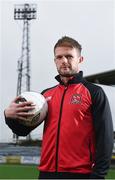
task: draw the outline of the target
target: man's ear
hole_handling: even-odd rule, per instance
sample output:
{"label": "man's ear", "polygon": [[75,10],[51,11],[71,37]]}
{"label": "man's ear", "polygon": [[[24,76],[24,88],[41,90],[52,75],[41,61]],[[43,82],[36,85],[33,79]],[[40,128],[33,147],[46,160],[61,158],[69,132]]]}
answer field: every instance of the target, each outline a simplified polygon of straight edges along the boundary
{"label": "man's ear", "polygon": [[83,56],[80,56],[79,59],[79,63],[82,63],[84,59]]}

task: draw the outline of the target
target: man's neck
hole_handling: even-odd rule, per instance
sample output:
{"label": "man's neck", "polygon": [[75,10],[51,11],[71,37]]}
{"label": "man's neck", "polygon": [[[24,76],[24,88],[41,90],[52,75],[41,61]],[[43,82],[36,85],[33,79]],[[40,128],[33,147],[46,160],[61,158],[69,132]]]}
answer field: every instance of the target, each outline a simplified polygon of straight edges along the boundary
{"label": "man's neck", "polygon": [[69,77],[60,76],[61,80],[64,84],[65,85],[67,85],[69,80],[70,80],[74,77],[73,76]]}

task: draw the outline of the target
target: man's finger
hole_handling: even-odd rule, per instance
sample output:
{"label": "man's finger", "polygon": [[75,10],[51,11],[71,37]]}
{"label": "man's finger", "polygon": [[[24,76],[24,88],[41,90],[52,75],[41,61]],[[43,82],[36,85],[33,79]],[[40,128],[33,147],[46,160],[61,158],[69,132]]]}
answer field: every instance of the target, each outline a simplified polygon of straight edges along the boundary
{"label": "man's finger", "polygon": [[31,110],[35,109],[35,106],[25,106],[23,107],[18,107],[17,112],[22,112]]}
{"label": "man's finger", "polygon": [[26,112],[18,112],[17,115],[20,119],[21,116],[25,117],[29,117],[34,115],[34,113]]}
{"label": "man's finger", "polygon": [[31,101],[25,101],[27,102],[22,102],[17,105],[17,107],[32,106],[34,107],[36,105]]}
{"label": "man's finger", "polygon": [[22,120],[27,121],[27,118],[23,117],[20,117],[16,119],[20,121]]}

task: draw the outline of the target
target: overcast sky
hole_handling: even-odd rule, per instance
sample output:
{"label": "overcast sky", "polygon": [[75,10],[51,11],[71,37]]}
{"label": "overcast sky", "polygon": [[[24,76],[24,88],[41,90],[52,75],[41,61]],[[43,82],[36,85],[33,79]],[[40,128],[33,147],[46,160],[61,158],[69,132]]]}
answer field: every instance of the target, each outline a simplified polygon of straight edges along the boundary
{"label": "overcast sky", "polygon": [[[84,71],[84,75],[88,75],[110,70],[115,68],[115,5],[114,0],[57,0],[22,1],[20,0],[11,1],[11,0],[0,0],[1,16],[1,26],[0,37],[1,41],[0,52],[1,57],[0,62],[0,84],[2,88],[0,90],[0,106],[1,110],[0,115],[1,119],[0,132],[0,139],[6,139],[11,136],[11,131],[7,127],[4,122],[3,113],[4,108],[7,107],[11,100],[15,97],[16,93],[17,79],[17,61],[21,55],[22,31],[23,25],[22,21],[17,21],[13,19],[14,15],[14,5],[21,3],[37,3],[37,19],[32,21],[31,22],[30,35],[31,57],[31,90],[40,92],[44,89],[54,85],[57,83],[54,79],[54,77],[57,73],[53,60],[53,47],[58,39],[63,36],[67,35],[72,37],[79,41],[82,46],[83,50],[84,61],[80,68]],[[34,131],[35,134],[38,130]]]}

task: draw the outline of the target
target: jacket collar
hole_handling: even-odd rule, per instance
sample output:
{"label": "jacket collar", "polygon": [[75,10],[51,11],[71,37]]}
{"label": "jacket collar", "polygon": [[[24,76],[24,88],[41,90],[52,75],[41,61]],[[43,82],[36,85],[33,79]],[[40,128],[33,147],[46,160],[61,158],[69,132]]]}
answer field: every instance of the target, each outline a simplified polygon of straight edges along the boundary
{"label": "jacket collar", "polygon": [[[76,84],[81,82],[83,78],[83,72],[81,70],[80,72],[74,75],[72,79],[68,81],[68,84]],[[60,84],[64,85],[64,84],[61,79],[60,76],[61,75],[57,75],[55,78]]]}

